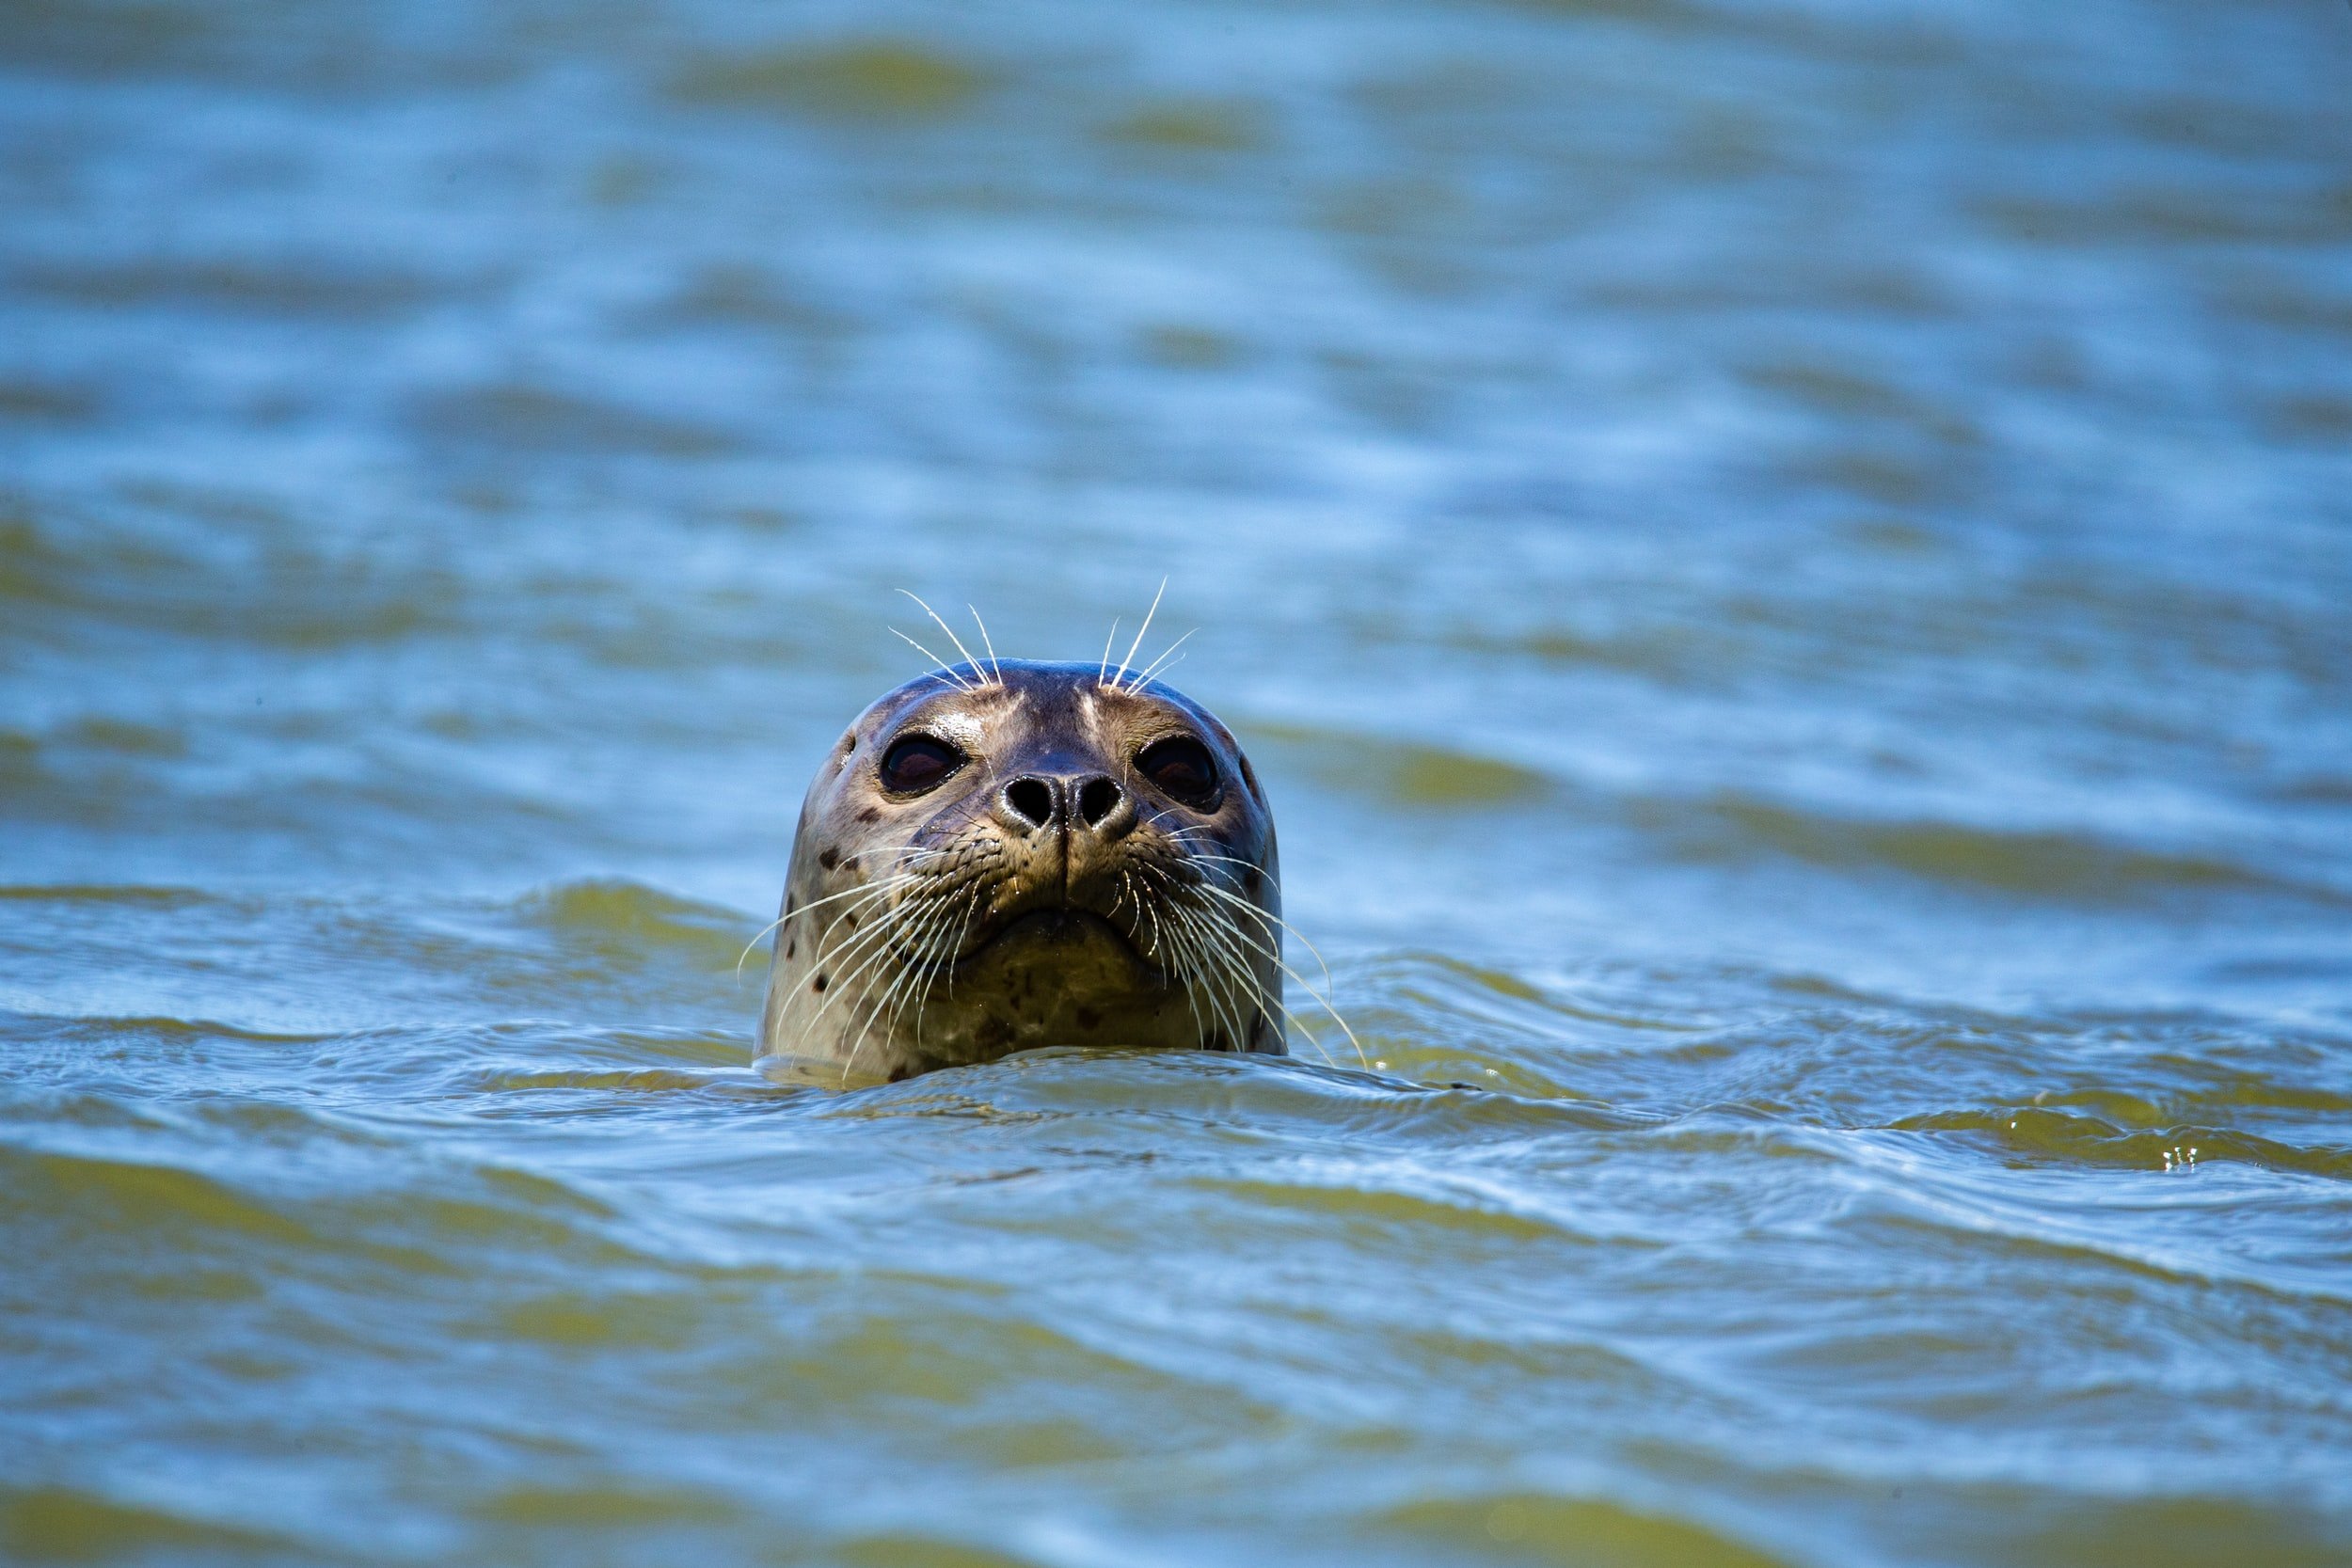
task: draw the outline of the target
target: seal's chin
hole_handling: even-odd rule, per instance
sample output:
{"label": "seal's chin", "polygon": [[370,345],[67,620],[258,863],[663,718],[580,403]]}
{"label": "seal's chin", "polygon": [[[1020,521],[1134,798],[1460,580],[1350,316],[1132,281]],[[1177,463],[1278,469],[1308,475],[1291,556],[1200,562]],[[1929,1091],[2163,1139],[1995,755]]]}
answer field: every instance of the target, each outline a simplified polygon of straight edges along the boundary
{"label": "seal's chin", "polygon": [[1016,915],[989,931],[958,960],[958,968],[980,962],[1101,958],[1117,954],[1142,965],[1145,959],[1127,933],[1101,914],[1082,909],[1057,906],[1031,910]]}
{"label": "seal's chin", "polygon": [[1018,1050],[1045,1046],[1198,1046],[1201,1025],[1196,1009],[1166,974],[1145,960],[1127,936],[1101,913],[1057,905],[1016,912],[985,935],[982,943],[957,962],[948,977],[927,991],[913,1053],[930,1066],[990,1060]]}

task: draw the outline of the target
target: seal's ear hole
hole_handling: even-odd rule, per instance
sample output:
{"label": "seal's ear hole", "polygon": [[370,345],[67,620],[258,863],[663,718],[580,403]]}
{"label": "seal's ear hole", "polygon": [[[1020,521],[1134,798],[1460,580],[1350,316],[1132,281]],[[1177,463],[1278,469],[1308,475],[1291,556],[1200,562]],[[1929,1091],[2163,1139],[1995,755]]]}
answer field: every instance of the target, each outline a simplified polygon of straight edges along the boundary
{"label": "seal's ear hole", "polygon": [[918,794],[930,790],[961,770],[967,759],[962,753],[947,744],[928,736],[909,736],[893,744],[883,757],[879,770],[883,787],[896,794]]}
{"label": "seal's ear hole", "polygon": [[1216,765],[1206,747],[1190,736],[1165,738],[1145,749],[1136,759],[1136,768],[1156,786],[1180,802],[1202,808],[1213,802],[1217,791],[1218,778]]}
{"label": "seal's ear hole", "polygon": [[1248,760],[1245,753],[1236,752],[1242,779],[1251,797],[1263,805],[1263,792]]}

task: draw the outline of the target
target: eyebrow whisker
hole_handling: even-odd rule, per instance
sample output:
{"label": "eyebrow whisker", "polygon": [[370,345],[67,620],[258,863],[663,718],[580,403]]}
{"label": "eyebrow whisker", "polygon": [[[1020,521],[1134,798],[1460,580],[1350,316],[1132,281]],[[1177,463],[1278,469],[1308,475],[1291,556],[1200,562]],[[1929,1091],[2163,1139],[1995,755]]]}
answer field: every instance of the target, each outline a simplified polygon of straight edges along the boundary
{"label": "eyebrow whisker", "polygon": [[[1173,642],[1149,667],[1134,677],[1130,689],[1136,689],[1165,668],[1172,668],[1170,658],[1198,629],[1197,627],[1185,632]],[[1176,662],[1181,662],[1181,657],[1177,657]]]}
{"label": "eyebrow whisker", "polygon": [[960,675],[938,656],[919,641],[894,626],[887,629],[920,652],[937,667],[939,675],[963,691],[973,691],[978,689]]}
{"label": "eyebrow whisker", "polygon": [[1119,676],[1111,682],[1114,689],[1125,689],[1121,684],[1128,672],[1130,663],[1139,648],[1164,594],[1168,579],[1165,575],[1146,616],[1126,655],[1122,657]]}
{"label": "eyebrow whisker", "polygon": [[1002,685],[1002,672],[984,621],[975,606],[968,603],[967,607],[979,628],[993,676],[998,685]]}
{"label": "eyebrow whisker", "polygon": [[[963,657],[966,666],[977,673],[979,669],[979,662],[961,642],[957,633],[926,601],[913,592],[902,588],[897,591],[913,600],[946,634]],[[974,685],[973,690],[989,683],[982,679]]]}

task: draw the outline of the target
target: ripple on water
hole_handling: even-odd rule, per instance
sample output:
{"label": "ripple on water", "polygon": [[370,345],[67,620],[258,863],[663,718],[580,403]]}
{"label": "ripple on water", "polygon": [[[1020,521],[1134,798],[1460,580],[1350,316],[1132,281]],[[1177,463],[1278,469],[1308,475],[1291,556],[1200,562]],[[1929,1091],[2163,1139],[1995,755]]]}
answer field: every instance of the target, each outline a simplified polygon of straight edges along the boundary
{"label": "ripple on water", "polygon": [[[1901,1004],[1786,989],[1771,974],[1597,971],[1542,978],[1400,954],[1339,974],[1386,1071],[1292,1061],[1048,1052],[845,1095],[772,1088],[722,1061],[728,1040],[675,1026],[589,1030],[546,1022],[283,1037],[127,1020],[43,1024],[68,1061],[103,1041],[201,1040],[200,1056],[137,1050],[77,1089],[78,1115],[40,1114],[20,1078],[0,1159],[9,1227],[47,1261],[15,1288],[90,1301],[74,1343],[146,1335],[167,1311],[183,1322],[190,1370],[146,1400],[210,1399],[256,1451],[295,1453],[303,1389],[354,1363],[424,1368],[414,1396],[377,1396],[378,1419],[422,1433],[422,1401],[502,1457],[453,1497],[454,1540],[534,1542],[580,1524],[638,1542],[738,1538],[782,1506],[843,1555],[906,1530],[831,1481],[882,1463],[977,1509],[1030,1517],[1074,1483],[1146,1520],[1173,1497],[1224,1496],[1239,1455],[1297,1485],[1290,1523],[1374,1547],[1623,1561],[1782,1560],[1763,1498],[1784,1485],[1764,1434],[1786,1421],[1823,1421],[1859,1441],[1875,1422],[2002,1423],[2022,1373],[2051,1425],[2090,1430],[2142,1408],[2181,1440],[2227,1443],[2249,1417],[2227,1399],[2182,1408],[2160,1368],[2225,1331],[2299,1369],[2346,1351],[2280,1213],[2223,1255],[2160,1194],[2192,1195],[2225,1161],[2333,1181],[2342,1155],[2200,1126],[2201,1163],[2176,1186],[2155,1158],[2177,1123],[2130,1131],[2074,1109],[2036,1111],[2006,1138],[1964,1096],[2033,1063],[2053,1033],[2106,1031],[2118,1082],[2195,1062],[2165,1025],[1926,1017]],[[486,956],[625,976],[680,963],[717,989],[723,912],[623,884],[571,884],[471,915]],[[100,1354],[21,1385],[40,1419],[123,1394],[131,1370]],[[2214,1101],[2326,1119],[2340,1090],[2266,1090],[2223,1065],[2210,1069]],[[1908,1462],[1911,1518],[1964,1518],[1990,1483]],[[1866,1444],[1804,1479],[1848,1512],[1877,1483]],[[1998,1552],[2057,1562],[2069,1537],[2034,1504]],[[128,1503],[80,1493],[11,1506],[37,1531]],[[1677,1480],[1693,1430],[1720,1481],[1705,1517],[1685,1511]],[[2106,1387],[2075,1387],[2059,1346],[2116,1336]],[[367,1482],[356,1451],[301,1460],[321,1497]],[[496,1346],[487,1375],[461,1375],[425,1346]],[[971,1547],[1029,1561],[1036,1542],[978,1528]],[[1851,1528],[1891,1541],[1908,1529],[1872,1504]],[[2003,1181],[2022,1154],[2072,1186]],[[1532,1446],[1570,1468],[1548,1480],[1508,1456]],[[2318,1246],[2339,1206],[2320,1200],[2299,1243]],[[1347,1481],[1311,1457],[1363,1446]],[[564,1433],[562,1449],[532,1458],[531,1430]],[[666,1433],[660,1462],[620,1431]],[[237,1517],[195,1515],[189,1529],[242,1531]],[[333,1541],[323,1514],[291,1539]],[[1838,1402],[1836,1368],[1868,1390]]]}

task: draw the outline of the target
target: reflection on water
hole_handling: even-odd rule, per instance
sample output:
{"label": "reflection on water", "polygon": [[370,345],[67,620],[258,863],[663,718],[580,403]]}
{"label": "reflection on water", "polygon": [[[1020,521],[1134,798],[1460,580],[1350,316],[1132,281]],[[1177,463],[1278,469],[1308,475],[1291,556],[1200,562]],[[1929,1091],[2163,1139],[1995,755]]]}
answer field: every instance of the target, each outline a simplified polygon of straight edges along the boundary
{"label": "reflection on water", "polygon": [[[11,1560],[814,1562],[2337,1563],[2352,1556],[2352,13],[2281,0],[1862,5],[1828,0],[753,8],[711,0],[412,7],[33,0],[0,8],[0,1556]],[[1289,909],[1328,958],[1365,1059],[1330,1030],[1282,1063],[1053,1053],[842,1096],[776,1088],[748,1070],[759,962],[734,969],[776,898],[805,773],[846,717],[905,673],[893,589],[980,607],[1009,654],[1089,657],[1166,575],[1183,685],[1238,728],[1278,803]]]}

